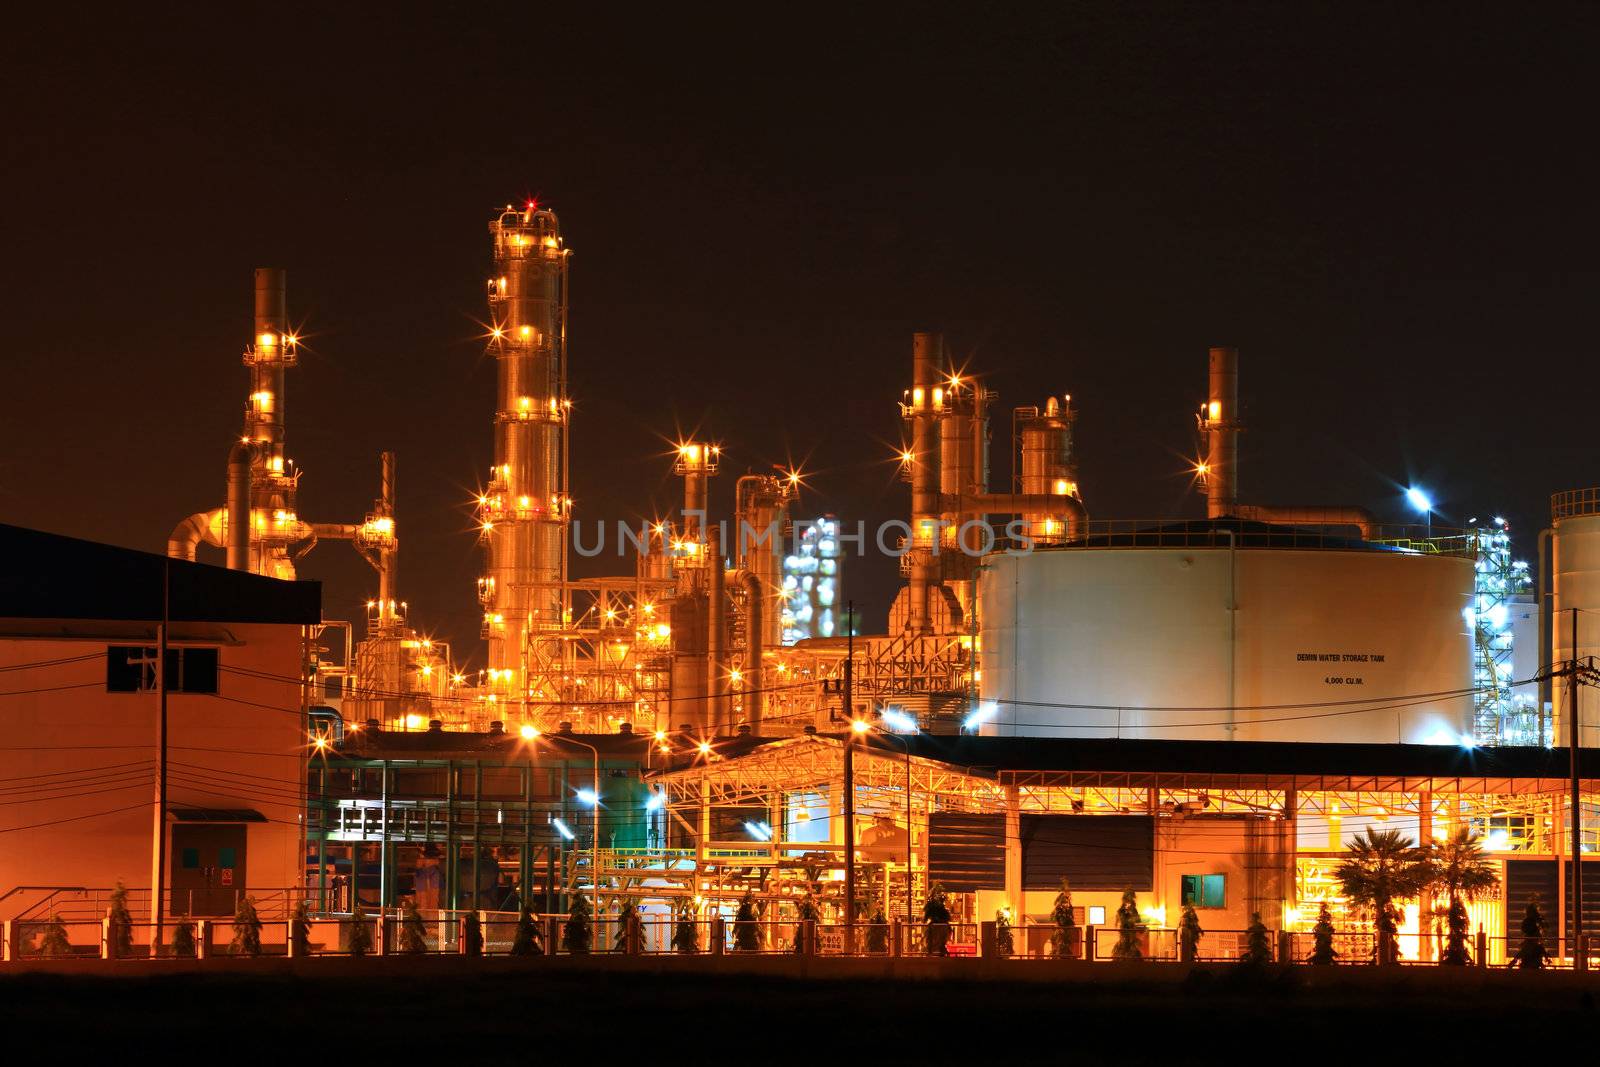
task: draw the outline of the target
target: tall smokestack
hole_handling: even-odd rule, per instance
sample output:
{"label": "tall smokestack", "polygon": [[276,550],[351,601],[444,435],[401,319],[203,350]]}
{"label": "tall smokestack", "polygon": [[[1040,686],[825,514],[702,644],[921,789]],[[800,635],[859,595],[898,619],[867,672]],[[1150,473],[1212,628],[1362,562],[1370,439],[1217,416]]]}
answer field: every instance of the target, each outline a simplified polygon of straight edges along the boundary
{"label": "tall smokestack", "polygon": [[908,597],[908,629],[917,634],[930,634],[933,628],[930,601],[933,588],[939,581],[939,561],[935,553],[941,509],[939,474],[940,447],[939,420],[943,397],[939,371],[944,362],[944,343],[942,335],[934,333],[916,333],[913,337],[913,383],[905,413],[911,422],[912,560]]}
{"label": "tall smokestack", "polygon": [[1207,438],[1206,480],[1208,517],[1214,519],[1234,515],[1238,501],[1238,455],[1237,436],[1239,428],[1238,403],[1238,350],[1230,347],[1212,347],[1209,351],[1209,379],[1208,400],[1201,419]]}

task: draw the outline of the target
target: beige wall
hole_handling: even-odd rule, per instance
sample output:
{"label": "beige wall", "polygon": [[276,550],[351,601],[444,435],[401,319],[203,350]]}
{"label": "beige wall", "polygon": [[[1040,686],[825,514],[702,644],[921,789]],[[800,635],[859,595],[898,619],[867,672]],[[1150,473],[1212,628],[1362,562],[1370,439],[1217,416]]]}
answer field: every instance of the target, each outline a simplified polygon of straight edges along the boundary
{"label": "beige wall", "polygon": [[[128,623],[58,623],[50,630],[70,629],[72,636],[43,638],[19,636],[13,620],[10,633],[0,633],[0,667],[90,655],[96,658],[79,662],[0,673],[0,691],[10,692],[0,709],[0,894],[20,885],[108,887],[121,878],[131,889],[150,886],[158,697],[155,693],[107,693],[104,654],[107,645],[154,643],[151,629]],[[288,888],[298,881],[305,736],[299,712],[300,627],[287,625],[175,624],[174,644],[220,644],[219,665],[279,675],[285,680],[254,679],[219,670],[218,696],[169,694],[170,805],[174,807],[250,808],[274,821],[249,825],[245,882],[250,889]],[[22,894],[0,904],[0,919],[13,914]]]}

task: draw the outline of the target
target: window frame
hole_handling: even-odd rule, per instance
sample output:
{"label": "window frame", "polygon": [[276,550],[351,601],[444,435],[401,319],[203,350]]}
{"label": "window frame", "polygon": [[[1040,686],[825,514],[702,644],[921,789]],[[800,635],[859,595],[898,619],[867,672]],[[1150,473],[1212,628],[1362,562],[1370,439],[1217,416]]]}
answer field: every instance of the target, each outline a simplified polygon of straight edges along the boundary
{"label": "window frame", "polygon": [[[1227,877],[1224,873],[1180,874],[1180,905],[1192,906],[1198,910],[1225,910],[1227,906]],[[1211,894],[1212,880],[1215,880],[1216,894]]]}

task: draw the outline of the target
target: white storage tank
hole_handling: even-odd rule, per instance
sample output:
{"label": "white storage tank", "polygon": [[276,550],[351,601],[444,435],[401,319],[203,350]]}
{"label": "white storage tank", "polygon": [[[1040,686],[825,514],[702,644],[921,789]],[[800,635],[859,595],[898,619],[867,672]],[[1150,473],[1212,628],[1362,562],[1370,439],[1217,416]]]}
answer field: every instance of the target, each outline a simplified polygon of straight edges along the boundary
{"label": "white storage tank", "polygon": [[1469,538],[1387,543],[1325,537],[1313,532],[1234,520],[1207,520],[1090,537],[1075,545],[986,557],[981,579],[980,650],[980,731],[999,735],[1448,744],[1469,743],[1472,719],[1472,637],[1465,614],[1473,601],[1474,561]]}
{"label": "white storage tank", "polygon": [[[1577,654],[1579,658],[1600,657],[1600,487],[1559,493],[1552,497],[1553,541],[1552,567],[1553,585],[1551,628],[1554,666],[1561,668],[1573,657],[1573,609],[1577,608]],[[1600,744],[1595,728],[1600,724],[1600,689],[1582,685],[1578,686],[1578,720],[1581,725],[1580,744],[1590,747]],[[1555,679],[1552,694],[1558,745],[1570,745],[1568,726],[1570,721],[1568,680],[1564,677]]]}

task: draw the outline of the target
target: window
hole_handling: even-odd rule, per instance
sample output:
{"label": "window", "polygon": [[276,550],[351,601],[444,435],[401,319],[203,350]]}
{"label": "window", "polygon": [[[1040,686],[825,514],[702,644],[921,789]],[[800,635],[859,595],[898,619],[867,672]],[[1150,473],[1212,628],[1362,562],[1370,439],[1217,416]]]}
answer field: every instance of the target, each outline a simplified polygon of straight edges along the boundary
{"label": "window", "polygon": [[1087,924],[1097,926],[1104,925],[1106,920],[1106,910],[1104,906],[1090,906],[1087,910]]}
{"label": "window", "polygon": [[[212,648],[168,648],[165,665],[168,692],[215,694],[218,690],[218,649]],[[106,661],[106,687],[108,692],[154,692],[156,648],[135,646],[108,646]]]}
{"label": "window", "polygon": [[1183,875],[1181,879],[1181,900],[1183,904],[1201,908],[1225,908],[1225,876],[1220,874]]}

